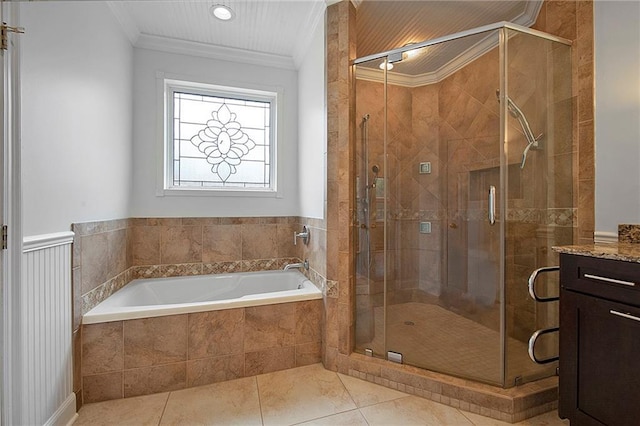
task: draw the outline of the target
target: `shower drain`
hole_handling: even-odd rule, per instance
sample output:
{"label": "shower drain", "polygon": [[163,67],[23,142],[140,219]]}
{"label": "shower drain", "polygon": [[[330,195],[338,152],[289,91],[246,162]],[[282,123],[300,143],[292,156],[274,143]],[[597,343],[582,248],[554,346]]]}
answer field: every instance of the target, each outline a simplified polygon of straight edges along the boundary
{"label": "shower drain", "polygon": [[405,320],[404,325],[410,326],[414,326],[416,324],[412,321],[406,321]]}

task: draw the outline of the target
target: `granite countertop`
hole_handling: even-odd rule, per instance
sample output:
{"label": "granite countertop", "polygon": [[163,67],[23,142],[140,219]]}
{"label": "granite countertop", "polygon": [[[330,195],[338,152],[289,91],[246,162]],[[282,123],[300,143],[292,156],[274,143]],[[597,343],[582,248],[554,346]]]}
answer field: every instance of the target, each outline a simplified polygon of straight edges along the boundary
{"label": "granite countertop", "polygon": [[579,255],[607,259],[617,260],[640,263],[640,244],[620,242],[618,243],[605,244],[599,243],[581,245],[561,246],[553,247],[553,250],[559,253]]}

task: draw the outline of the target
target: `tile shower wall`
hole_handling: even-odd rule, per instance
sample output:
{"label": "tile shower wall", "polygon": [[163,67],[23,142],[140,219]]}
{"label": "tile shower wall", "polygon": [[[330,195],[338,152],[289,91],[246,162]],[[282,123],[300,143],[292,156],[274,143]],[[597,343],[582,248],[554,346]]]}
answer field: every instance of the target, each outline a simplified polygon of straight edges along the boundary
{"label": "tile shower wall", "polygon": [[251,376],[321,362],[321,336],[322,300],[307,301],[215,311],[83,325],[82,366],[83,398],[85,403],[170,391]]}
{"label": "tile shower wall", "polygon": [[323,362],[325,367],[332,370],[339,370],[339,356],[349,356],[353,348],[355,325],[355,313],[353,307],[355,303],[353,252],[354,245],[353,218],[355,214],[354,200],[355,196],[354,179],[355,137],[352,125],[355,117],[355,105],[353,101],[353,69],[348,65],[355,57],[356,49],[355,8],[350,1],[342,1],[326,8],[327,115],[327,198],[326,202],[327,248],[327,296],[325,300],[325,309],[323,343]]}
{"label": "tile shower wall", "polygon": [[[82,401],[82,352],[81,319],[83,314],[133,279],[140,278],[278,269],[289,263],[308,258],[310,262],[309,278],[322,289],[327,288],[326,271],[326,229],[322,220],[296,217],[269,217],[265,218],[136,218],[97,222],[73,224],[72,228],[76,234],[73,257],[73,289],[74,311],[73,332],[74,354],[74,390],[78,396],[78,404]],[[311,243],[305,247],[298,239],[298,245],[293,245],[293,231],[301,231],[303,223],[311,228]]]}
{"label": "tile shower wall", "polygon": [[573,191],[574,203],[578,208],[578,225],[574,233],[575,244],[587,244],[593,242],[594,222],[595,163],[594,158],[594,62],[593,47],[594,43],[593,24],[593,1],[544,1],[536,23],[531,27],[572,40],[572,91],[576,101],[571,108],[574,122],[572,151],[574,156]]}

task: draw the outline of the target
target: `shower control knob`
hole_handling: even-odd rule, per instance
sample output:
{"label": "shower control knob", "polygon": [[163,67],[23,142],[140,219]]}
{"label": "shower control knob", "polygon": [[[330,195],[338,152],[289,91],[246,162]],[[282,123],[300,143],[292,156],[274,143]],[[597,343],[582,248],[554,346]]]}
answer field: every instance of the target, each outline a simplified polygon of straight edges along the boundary
{"label": "shower control knob", "polygon": [[458,228],[457,224],[452,222],[452,223],[449,224],[449,227],[452,229],[456,229]]}

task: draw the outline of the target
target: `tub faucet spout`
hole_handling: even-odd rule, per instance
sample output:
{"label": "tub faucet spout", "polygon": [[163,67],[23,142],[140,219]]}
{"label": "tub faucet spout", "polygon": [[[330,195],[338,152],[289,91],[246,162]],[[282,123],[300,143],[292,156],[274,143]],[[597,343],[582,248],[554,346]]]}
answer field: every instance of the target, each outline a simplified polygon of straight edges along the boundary
{"label": "tub faucet spout", "polygon": [[304,259],[306,260],[304,262],[294,263],[289,264],[285,265],[284,269],[285,271],[291,269],[296,268],[301,269],[303,268],[308,271],[309,269],[309,264],[308,260]]}

